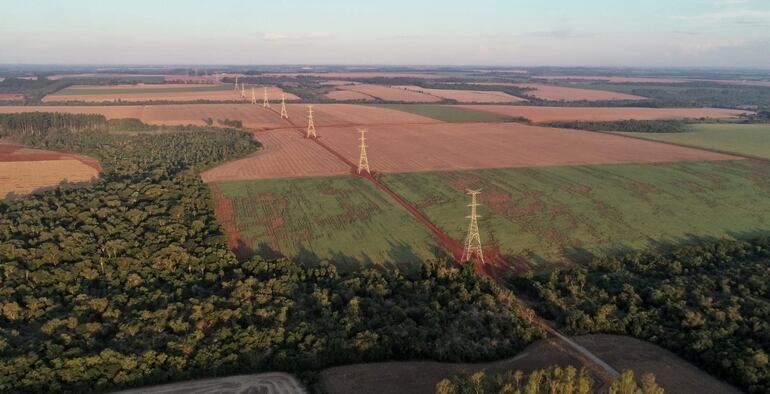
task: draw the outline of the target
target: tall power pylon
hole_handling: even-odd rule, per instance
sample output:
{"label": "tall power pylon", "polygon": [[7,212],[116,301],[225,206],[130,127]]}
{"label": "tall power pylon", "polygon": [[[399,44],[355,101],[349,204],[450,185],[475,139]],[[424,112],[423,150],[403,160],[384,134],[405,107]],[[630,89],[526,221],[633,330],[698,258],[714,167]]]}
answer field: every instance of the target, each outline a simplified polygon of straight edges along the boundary
{"label": "tall power pylon", "polygon": [[238,76],[236,76],[235,79],[234,87],[234,91],[236,91],[237,93],[238,87]]}
{"label": "tall power pylon", "polygon": [[246,97],[245,92],[245,84],[243,83],[241,83],[241,97],[244,98]]}
{"label": "tall power pylon", "polygon": [[289,118],[285,103],[285,95],[283,92],[281,95],[281,110],[280,115],[282,119],[287,119]]}
{"label": "tall power pylon", "polygon": [[471,197],[471,203],[467,206],[471,207],[471,215],[467,217],[470,221],[464,247],[463,254],[461,258],[462,263],[470,260],[474,254],[483,265],[484,261],[477,219],[478,219],[477,210],[478,203],[477,202],[477,195],[481,193],[481,190],[468,190],[467,192]]}
{"label": "tall power pylon", "polygon": [[314,125],[313,116],[312,105],[308,105],[308,125],[307,129],[306,138],[311,138],[311,136],[315,138],[317,138],[316,130]]}
{"label": "tall power pylon", "polygon": [[270,103],[268,97],[267,87],[264,87],[264,92],[263,107],[268,108],[270,108]]}
{"label": "tall power pylon", "polygon": [[366,151],[365,135],[366,131],[365,129],[358,129],[361,135],[359,139],[361,143],[360,146],[360,154],[358,168],[358,174],[365,170],[367,173],[371,173],[369,168],[368,159]]}
{"label": "tall power pylon", "polygon": [[257,103],[256,99],[255,90],[253,86],[251,89],[251,104],[255,104]]}

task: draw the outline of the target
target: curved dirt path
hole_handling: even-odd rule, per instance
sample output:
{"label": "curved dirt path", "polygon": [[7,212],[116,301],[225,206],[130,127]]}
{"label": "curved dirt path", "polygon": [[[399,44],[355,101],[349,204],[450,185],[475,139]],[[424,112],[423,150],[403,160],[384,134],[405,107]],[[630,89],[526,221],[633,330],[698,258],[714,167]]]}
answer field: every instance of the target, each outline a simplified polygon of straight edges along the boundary
{"label": "curved dirt path", "polygon": [[249,393],[270,394],[306,394],[307,390],[291,375],[279,371],[259,374],[245,375],[239,375],[219,378],[205,379],[145,387],[117,392],[112,394],[178,394],[185,393],[208,394],[245,394]]}

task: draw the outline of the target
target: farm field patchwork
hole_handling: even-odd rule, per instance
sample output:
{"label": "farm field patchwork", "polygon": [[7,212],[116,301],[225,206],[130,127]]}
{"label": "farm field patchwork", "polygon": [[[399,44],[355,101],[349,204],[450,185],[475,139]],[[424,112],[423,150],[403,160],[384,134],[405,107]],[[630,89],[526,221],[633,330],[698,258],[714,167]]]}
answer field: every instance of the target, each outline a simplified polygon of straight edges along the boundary
{"label": "farm field patchwork", "polygon": [[770,125],[764,124],[697,124],[692,126],[692,131],[677,133],[655,133],[619,132],[618,134],[658,141],[666,142],[745,155],[767,159],[770,159]]}
{"label": "farm field patchwork", "polygon": [[431,89],[418,86],[395,86],[395,88],[408,90],[431,95],[446,99],[455,100],[462,103],[513,103],[526,101],[526,99],[510,95],[506,93],[498,91],[485,91],[463,90],[441,89]]}
{"label": "farm field patchwork", "polygon": [[535,83],[507,83],[485,82],[478,82],[472,84],[483,86],[507,86],[521,88],[529,88],[534,90],[525,92],[526,95],[545,100],[560,101],[593,101],[626,100],[640,100],[645,99],[645,97],[615,92],[590,89],[584,89]]}
{"label": "farm field patchwork", "polygon": [[452,123],[475,122],[509,122],[515,119],[509,116],[497,114],[490,112],[481,111],[466,107],[425,104],[375,104],[376,107],[392,109],[432,118],[440,121]]}
{"label": "farm field patchwork", "polygon": [[418,103],[425,102],[437,102],[442,100],[442,98],[428,94],[422,93],[401,88],[397,88],[388,86],[368,84],[357,84],[353,85],[346,85],[337,87],[337,90],[352,91],[367,95],[380,100],[389,101],[414,102]]}
{"label": "farm field patchwork", "polygon": [[299,178],[262,181],[230,181],[211,184],[218,218],[225,226],[231,246],[245,255],[251,250],[267,256],[276,251],[283,255],[308,264],[324,259],[331,259],[342,268],[363,265],[399,263],[409,265],[433,258],[440,253],[431,233],[410,217],[408,213],[365,179],[347,176],[345,177]]}
{"label": "farm field patchwork", "polygon": [[[109,119],[128,118],[136,118],[146,123],[168,125],[184,125],[189,124],[201,126],[205,125],[204,118],[242,120],[244,127],[261,130],[291,127],[289,123],[282,119],[276,111],[276,102],[273,103],[273,110],[264,109],[261,103],[257,105],[247,104],[177,104],[167,105],[57,106],[0,106],[0,113],[32,112],[94,113],[103,115]],[[342,104],[313,104],[315,127],[334,126],[361,126],[387,124],[430,123],[441,123],[437,120],[427,117],[377,106]],[[287,110],[291,120],[298,124],[306,125],[307,113],[307,105],[295,104],[287,104]]]}
{"label": "farm field patchwork", "polygon": [[65,180],[72,183],[89,181],[98,176],[100,169],[99,163],[95,160],[84,156],[28,148],[18,145],[6,143],[0,143],[0,198],[5,198],[9,193],[20,194],[26,194],[41,188],[55,186]]}
{"label": "farm field patchwork", "polygon": [[611,252],[623,248],[644,248],[667,242],[680,242],[695,237],[738,237],[752,235],[770,226],[770,165],[764,162],[749,160],[656,164],[595,165],[512,169],[494,169],[467,171],[381,174],[381,179],[392,189],[416,206],[434,223],[455,239],[462,240],[465,235],[468,197],[464,190],[471,188],[483,188],[480,198],[480,223],[482,243],[499,248],[500,252],[515,261],[526,261],[539,269],[548,268],[550,262],[577,261],[587,252],[594,253]]}
{"label": "farm field patchwork", "polygon": [[466,105],[462,107],[509,116],[527,118],[534,122],[545,122],[579,120],[594,121],[635,120],[686,119],[698,119],[702,118],[723,119],[735,118],[751,111],[715,108],[653,108],[619,107],[556,107],[534,106],[478,105]]}
{"label": "farm field patchwork", "polygon": [[[232,84],[157,84],[155,85],[112,85],[102,86],[78,85],[70,87],[46,96],[42,101],[47,102],[76,101],[92,102],[119,101],[133,102],[140,101],[184,101],[207,100],[237,101],[250,100],[251,96],[251,86],[246,87],[246,98],[241,98],[240,91],[234,91]],[[280,100],[283,91],[276,87],[268,87],[268,97],[272,100]],[[262,86],[253,86],[260,100],[264,95]],[[286,100],[298,100],[297,96],[289,93],[285,93]]]}

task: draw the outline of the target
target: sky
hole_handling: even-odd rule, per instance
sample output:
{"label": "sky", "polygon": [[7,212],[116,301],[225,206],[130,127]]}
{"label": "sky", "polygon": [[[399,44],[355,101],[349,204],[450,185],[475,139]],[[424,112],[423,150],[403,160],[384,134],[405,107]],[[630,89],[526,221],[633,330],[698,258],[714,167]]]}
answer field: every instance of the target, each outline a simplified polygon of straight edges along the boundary
{"label": "sky", "polygon": [[260,1],[230,0],[205,1],[155,0],[13,0],[0,3],[0,63],[49,64],[336,64],[547,66],[712,67],[770,68],[770,0],[464,0],[282,0]]}

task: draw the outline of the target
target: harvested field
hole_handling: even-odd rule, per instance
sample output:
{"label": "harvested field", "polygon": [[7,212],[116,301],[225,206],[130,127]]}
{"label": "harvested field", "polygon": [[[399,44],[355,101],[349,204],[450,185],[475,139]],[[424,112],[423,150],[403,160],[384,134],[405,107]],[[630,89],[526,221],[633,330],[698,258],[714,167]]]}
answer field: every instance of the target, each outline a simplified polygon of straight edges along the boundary
{"label": "harvested field", "polygon": [[306,139],[293,130],[258,132],[255,137],[263,144],[263,149],[247,157],[225,163],[204,172],[200,175],[205,182],[215,182],[227,180],[261,179],[350,174],[350,168],[337,158],[310,139]]}
{"label": "harvested field", "polygon": [[220,221],[230,222],[237,232],[237,239],[229,237],[232,247],[244,255],[244,251],[254,251],[263,256],[287,256],[301,263],[312,264],[327,259],[343,270],[372,264],[413,268],[423,260],[435,258],[439,252],[432,234],[392,200],[368,181],[356,176],[281,179],[253,181],[229,181],[210,184],[217,206],[224,204],[227,209],[216,209]]}
{"label": "harvested field", "polygon": [[430,89],[417,86],[394,86],[395,88],[404,89],[439,97],[446,99],[455,100],[462,103],[512,103],[526,101],[526,99],[510,95],[506,93],[497,91],[484,91],[462,90],[440,89]]}
{"label": "harvested field", "polygon": [[[154,101],[185,101],[208,100],[216,101],[251,100],[251,87],[246,87],[246,98],[242,98],[239,91],[233,91],[233,85],[187,84],[164,84],[162,85],[123,85],[101,86],[78,85],[67,88],[43,98],[43,102],[81,101],[86,102],[111,102],[118,101],[131,102]],[[268,87],[268,97],[272,100],[280,100],[282,89],[275,87]],[[254,86],[259,98],[263,98],[263,87]],[[298,100],[297,96],[286,92],[286,100]]]}
{"label": "harvested field", "polygon": [[354,91],[385,101],[412,102],[420,103],[441,101],[442,99],[439,97],[404,89],[380,85],[364,84],[355,84],[357,85],[343,86],[338,87],[339,90]]}
{"label": "harvested field", "polygon": [[650,77],[632,77],[610,76],[533,76],[534,79],[558,80],[593,81],[613,83],[681,83],[690,82],[686,79],[680,78]]}
{"label": "harvested field", "polygon": [[27,148],[19,145],[4,143],[0,143],[0,198],[6,197],[9,193],[20,194],[26,194],[41,188],[55,186],[65,181],[72,183],[89,181],[98,176],[101,169],[97,161],[87,157],[70,154]]}
{"label": "harvested field", "polygon": [[464,239],[468,219],[459,213],[467,212],[468,197],[465,189],[483,189],[480,199],[480,220],[481,238],[485,245],[497,248],[511,262],[528,265],[538,270],[546,270],[556,264],[568,264],[583,261],[588,253],[599,254],[613,253],[627,248],[640,249],[668,243],[681,243],[699,237],[729,238],[767,235],[770,219],[770,163],[750,160],[731,160],[727,161],[701,161],[681,163],[597,165],[420,173],[382,174],[380,179],[394,191],[417,207],[436,225],[454,239]]}
{"label": "harvested field", "polygon": [[22,100],[25,97],[21,94],[9,93],[0,93],[0,101]]}
{"label": "harvested field", "polygon": [[342,90],[337,90],[327,93],[325,96],[331,99],[339,101],[345,101],[354,100],[361,101],[359,100],[368,101],[373,101],[374,98],[366,94],[354,91]]}
{"label": "harvested field", "polygon": [[[469,364],[445,363],[428,361],[391,362],[349,365],[326,369],[321,372],[321,387],[330,394],[387,394],[394,393],[413,394],[434,393],[437,382],[452,375],[472,373],[481,370],[489,374],[502,373],[514,370],[526,372],[547,367],[551,365],[574,366],[579,369],[581,365],[580,361],[567,355],[548,340],[541,340],[529,346],[516,357],[496,362]],[[650,343],[627,337],[608,335],[585,335],[571,338],[577,342],[595,351],[617,369],[633,369],[638,376],[646,372],[655,372],[659,385],[669,393],[698,394],[739,393],[736,389],[723,383],[668,351]],[[624,349],[619,353],[618,348]]]}
{"label": "harvested field", "polygon": [[[735,157],[700,150],[625,138],[609,134],[572,130],[531,126],[514,123],[469,123],[457,124],[444,123],[428,125],[418,124],[368,127],[367,141],[369,162],[373,172],[443,171],[482,168],[548,166],[561,165],[637,162],[670,162],[700,160],[727,160]],[[352,162],[358,162],[359,151],[358,133],[353,127],[326,128],[319,131],[319,136],[324,144],[328,145]]]}
{"label": "harvested field", "polygon": [[[291,127],[276,112],[262,108],[261,103],[257,105],[247,104],[198,104],[103,106],[0,106],[0,113],[35,112],[93,113],[105,115],[108,119],[123,118],[136,118],[150,124],[179,125],[184,124],[205,125],[204,118],[210,117],[215,120],[229,118],[243,121],[244,127],[261,130]],[[361,126],[387,124],[439,123],[439,121],[426,117],[376,106],[341,104],[321,104],[313,106],[315,127],[334,126]],[[307,105],[287,104],[287,110],[292,120],[298,124],[305,124],[307,115]]]}
{"label": "harvested field", "polygon": [[579,120],[593,121],[638,120],[683,119],[698,119],[702,118],[721,119],[735,118],[750,111],[715,108],[646,108],[624,107],[551,107],[529,106],[475,105],[467,108],[485,111],[508,116],[528,118],[534,122],[545,122]]}
{"label": "harvested field", "polygon": [[652,140],[733,153],[770,160],[770,125],[764,124],[697,124],[691,126],[692,131],[677,133],[655,133],[623,132],[617,134]]}

